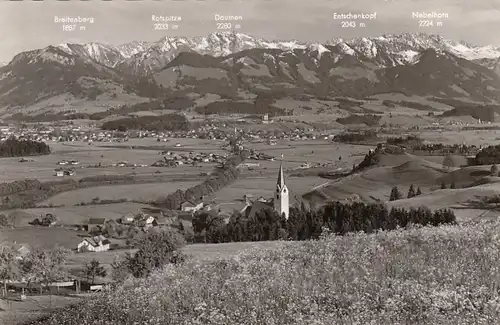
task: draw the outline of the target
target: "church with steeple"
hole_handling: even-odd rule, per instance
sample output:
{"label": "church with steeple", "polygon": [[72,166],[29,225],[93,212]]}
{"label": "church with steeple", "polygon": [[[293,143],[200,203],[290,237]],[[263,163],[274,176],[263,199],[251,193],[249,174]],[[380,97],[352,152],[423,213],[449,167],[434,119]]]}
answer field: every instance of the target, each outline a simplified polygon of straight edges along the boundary
{"label": "church with steeple", "polygon": [[279,168],[276,186],[273,198],[266,199],[262,197],[258,199],[254,200],[249,196],[245,195],[244,199],[246,203],[245,207],[240,211],[243,215],[250,218],[254,216],[257,212],[263,209],[267,209],[271,208],[277,212],[281,215],[285,215],[286,220],[289,218],[289,206],[290,202],[289,197],[289,191],[286,185],[284,176],[283,167],[283,154]]}
{"label": "church with steeple", "polygon": [[280,215],[284,214],[287,220],[289,217],[289,191],[285,183],[284,175],[283,170],[283,154],[281,161],[277,179],[276,190],[274,196],[273,204],[274,206],[274,210],[280,214]]}

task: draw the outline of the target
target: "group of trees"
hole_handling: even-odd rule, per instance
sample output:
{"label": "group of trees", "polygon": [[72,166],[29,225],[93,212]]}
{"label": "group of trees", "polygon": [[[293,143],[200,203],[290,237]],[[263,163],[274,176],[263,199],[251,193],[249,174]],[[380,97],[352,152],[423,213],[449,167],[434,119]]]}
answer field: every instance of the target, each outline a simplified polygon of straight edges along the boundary
{"label": "group of trees", "polygon": [[[54,282],[68,280],[69,274],[64,266],[71,254],[70,250],[61,247],[57,247],[53,249],[44,249],[36,248],[31,251],[20,259],[17,258],[17,254],[13,247],[7,246],[0,246],[0,280],[3,286],[3,297],[7,296],[8,282],[23,279],[27,281],[27,291],[31,291],[33,284],[39,285],[40,294],[42,294],[44,288],[49,288],[50,284]],[[84,265],[82,275],[86,277],[88,281],[94,284],[96,277],[105,277],[107,273],[106,269],[96,260],[94,259]]]}
{"label": "group of trees", "polygon": [[377,148],[376,150],[370,150],[365,156],[362,162],[361,162],[357,165],[358,166],[354,165],[353,166],[352,172],[360,171],[365,169],[371,166],[378,164],[379,160],[379,156],[378,156],[380,149]]}
{"label": "group of trees", "polygon": [[425,151],[432,155],[436,152],[440,154],[446,153],[447,154],[455,154],[464,155],[468,154],[472,152],[476,152],[478,148],[474,145],[469,146],[465,145],[460,145],[456,144],[452,145],[445,145],[440,143],[430,144],[426,144],[420,143],[414,145],[411,147],[413,151]]}
{"label": "group of trees", "polygon": [[336,122],[345,125],[360,124],[364,124],[368,126],[374,126],[378,125],[380,120],[382,116],[380,115],[370,114],[358,115],[354,114],[347,117],[337,118]]}
{"label": "group of trees", "polygon": [[[390,197],[389,201],[392,201],[399,200],[404,198],[403,193],[401,193],[397,186],[394,186],[391,190]],[[422,194],[421,188],[419,186],[415,192],[414,184],[411,184],[408,191],[407,196],[407,198],[412,198],[418,196]]]}
{"label": "group of trees", "polygon": [[248,150],[242,150],[239,155],[235,155],[228,158],[223,166],[216,167],[209,177],[206,178],[205,181],[188,189],[185,192],[179,189],[173,193],[169,194],[166,198],[160,200],[154,203],[164,208],[175,210],[179,208],[184,201],[199,201],[203,196],[211,194],[226,186],[238,178],[239,172],[237,166],[247,158],[249,154]]}
{"label": "group of trees", "polygon": [[470,103],[459,105],[455,104],[453,109],[444,112],[440,115],[444,117],[453,116],[466,116],[468,115],[480,120],[495,122],[495,115],[499,107],[492,105],[485,105],[471,104]]}
{"label": "group of trees", "polygon": [[366,141],[375,139],[377,138],[377,134],[376,132],[372,130],[367,130],[369,131],[359,132],[348,132],[340,134],[334,136],[333,140],[337,142],[346,143],[354,143]]}
{"label": "group of trees", "polygon": [[129,117],[105,122],[101,127],[104,130],[113,130],[123,132],[130,130],[134,130],[163,131],[186,131],[190,129],[190,124],[187,118],[181,114],[165,114],[167,115],[153,116],[145,116]]}
{"label": "group of trees", "polygon": [[213,243],[228,242],[277,240],[281,239],[298,240],[305,240],[318,238],[326,227],[330,232],[342,235],[351,232],[363,231],[369,233],[379,230],[393,230],[399,227],[405,227],[411,224],[431,225],[436,226],[443,224],[454,224],[456,220],[454,213],[449,209],[438,210],[433,212],[424,207],[411,209],[395,208],[389,209],[381,204],[367,204],[361,203],[345,204],[338,202],[332,202],[320,210],[314,211],[303,206],[290,209],[290,215],[288,220],[281,216],[271,208],[258,211],[254,216],[246,217],[238,213],[233,214],[227,223],[221,217],[205,212],[198,213],[193,220],[193,225],[196,241]]}
{"label": "group of trees", "polygon": [[23,278],[27,281],[27,287],[29,291],[32,284],[40,284],[40,292],[42,293],[44,287],[49,287],[50,283],[66,279],[68,275],[66,271],[63,267],[71,253],[71,251],[64,248],[58,248],[47,250],[36,248],[31,251],[21,259],[17,259],[17,254],[13,248],[9,246],[0,246],[0,281],[2,281],[4,288],[4,297],[7,293],[7,282],[10,280],[15,280]]}
{"label": "group of trees", "polygon": [[500,173],[497,165],[495,164],[493,164],[490,169],[490,175],[493,176],[499,176],[500,178]]}
{"label": "group of trees", "polygon": [[43,142],[39,142],[30,140],[19,140],[13,137],[0,143],[0,157],[15,157],[28,156],[47,155],[51,153],[51,150],[49,146]]}
{"label": "group of trees", "polygon": [[25,208],[34,207],[36,203],[45,200],[49,197],[58,193],[74,189],[79,187],[80,183],[72,179],[68,179],[55,181],[41,182],[37,180],[27,179],[26,180],[3,183],[0,184],[0,207],[4,209]]}
{"label": "group of trees", "polygon": [[197,113],[205,115],[210,115],[245,114],[269,114],[270,117],[277,116],[285,116],[291,114],[285,109],[273,106],[271,101],[261,100],[257,100],[253,103],[232,101],[222,101],[210,103],[205,106],[198,107],[195,109]]}
{"label": "group of trees", "polygon": [[114,280],[119,281],[123,280],[129,275],[136,277],[145,277],[150,274],[153,270],[159,268],[168,263],[179,263],[185,260],[185,256],[180,250],[186,243],[185,239],[179,232],[172,228],[167,228],[149,232],[141,239],[138,245],[138,251],[134,254],[127,254],[124,259],[115,259],[112,264],[113,273],[112,275]]}
{"label": "group of trees", "polygon": [[29,224],[36,226],[43,226],[47,227],[53,225],[56,221],[57,223],[57,217],[54,215],[50,213],[47,213],[44,217],[43,214],[40,218],[36,218]]}
{"label": "group of trees", "polygon": [[[456,185],[454,181],[452,181],[449,187],[449,189],[456,189]],[[446,184],[444,181],[442,181],[441,186],[440,188],[443,189],[447,189]]]}
{"label": "group of trees", "polygon": [[386,143],[388,144],[397,145],[402,145],[410,143],[419,142],[422,140],[417,136],[413,135],[407,135],[409,136],[399,137],[391,137],[386,139]]}
{"label": "group of trees", "polygon": [[385,106],[389,107],[393,107],[400,106],[411,108],[424,111],[433,111],[435,110],[432,106],[425,104],[417,102],[406,101],[402,100],[401,101],[383,100],[382,104]]}
{"label": "group of trees", "polygon": [[4,214],[0,214],[0,229],[11,226],[14,227],[15,225],[16,217],[15,213],[13,213],[8,216]]}
{"label": "group of trees", "polygon": [[476,154],[475,160],[475,164],[477,165],[481,165],[500,164],[500,145],[495,145],[497,146],[491,146],[484,148]]}

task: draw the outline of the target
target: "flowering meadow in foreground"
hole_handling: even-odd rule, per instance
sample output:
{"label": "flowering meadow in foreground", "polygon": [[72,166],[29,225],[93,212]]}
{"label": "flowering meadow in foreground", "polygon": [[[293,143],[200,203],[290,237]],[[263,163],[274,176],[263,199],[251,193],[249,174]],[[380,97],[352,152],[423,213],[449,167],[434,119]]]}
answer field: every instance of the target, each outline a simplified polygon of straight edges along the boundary
{"label": "flowering meadow in foreground", "polygon": [[357,234],[342,236],[327,235],[316,241],[296,242],[279,249],[244,252],[230,259],[207,263],[192,260],[178,266],[170,265],[144,279],[129,279],[123,284],[77,306],[59,311],[38,324],[92,325],[131,324],[144,325],[187,324],[239,325],[310,324],[498,324],[500,320],[499,282],[500,278],[500,222],[482,222],[474,224],[435,227],[419,227],[369,235]]}

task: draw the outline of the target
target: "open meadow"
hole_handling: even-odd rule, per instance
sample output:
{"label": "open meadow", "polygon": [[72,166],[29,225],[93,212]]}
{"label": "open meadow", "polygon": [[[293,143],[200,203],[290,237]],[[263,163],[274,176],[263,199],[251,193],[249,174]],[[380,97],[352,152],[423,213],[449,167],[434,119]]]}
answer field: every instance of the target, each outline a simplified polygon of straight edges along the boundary
{"label": "open meadow", "polygon": [[500,123],[494,123],[486,125],[472,124],[469,126],[482,127],[486,127],[486,129],[466,130],[459,130],[457,127],[456,130],[422,130],[418,132],[419,136],[422,140],[435,143],[452,144],[460,144],[464,143],[469,145],[486,146],[496,143],[500,140],[500,130],[496,128],[500,127]]}
{"label": "open meadow", "polygon": [[[119,175],[170,176],[174,178],[179,178],[190,173],[196,175],[203,172],[210,172],[213,168],[214,164],[201,164],[197,167],[187,166],[182,166],[174,168],[158,167],[139,167],[143,165],[150,165],[162,159],[161,151],[169,151],[183,153],[191,151],[217,153],[224,153],[220,148],[220,142],[216,141],[209,143],[200,140],[196,146],[193,139],[174,139],[174,143],[156,142],[153,138],[132,140],[122,143],[96,143],[89,145],[85,142],[56,143],[58,142],[49,143],[54,153],[46,156],[32,157],[33,161],[20,163],[18,158],[2,158],[2,163],[0,167],[0,182],[10,182],[27,178],[36,179],[41,181],[56,180],[62,178],[56,176],[54,170],[60,167],[75,167],[75,175],[71,178],[78,179],[89,176],[108,175]],[[72,166],[58,166],[57,163],[63,160],[76,160],[80,164]],[[118,167],[110,166],[122,162],[138,165],[136,167]],[[185,147],[175,147],[175,143],[190,143]],[[99,164],[104,167],[93,167]]]}
{"label": "open meadow", "polygon": [[44,325],[54,324],[81,325],[81,319],[85,319],[86,324],[100,324],[104,318],[111,323],[117,322],[123,315],[123,309],[128,307],[128,321],[140,324],[261,324],[444,324],[493,324],[497,321],[500,297],[497,288],[499,279],[497,269],[500,264],[498,249],[499,222],[481,223],[458,226],[422,227],[406,230],[399,230],[368,235],[330,236],[317,241],[303,242],[271,249],[258,248],[237,255],[222,262],[202,263],[196,260],[180,265],[170,265],[146,278],[127,281],[113,290],[86,300],[76,308],[56,311],[50,318],[40,323]]}
{"label": "open meadow", "polygon": [[117,219],[130,212],[135,213],[140,210],[149,206],[150,205],[130,202],[121,202],[123,203],[105,204],[97,204],[81,206],[48,207],[27,209],[9,210],[4,211],[4,213],[9,214],[15,211],[16,212],[16,218],[15,222],[17,227],[26,226],[35,218],[39,217],[48,213],[55,215],[61,224],[66,225],[85,224],[89,218],[98,218]]}
{"label": "open meadow", "polygon": [[201,176],[199,181],[178,181],[174,180],[167,183],[151,183],[141,184],[119,185],[112,185],[78,189],[58,194],[38,204],[40,206],[47,206],[51,205],[58,206],[73,206],[82,203],[89,203],[95,198],[102,200],[124,200],[140,202],[147,202],[155,199],[159,197],[163,197],[179,189],[186,190],[191,187],[198,184],[203,178]]}

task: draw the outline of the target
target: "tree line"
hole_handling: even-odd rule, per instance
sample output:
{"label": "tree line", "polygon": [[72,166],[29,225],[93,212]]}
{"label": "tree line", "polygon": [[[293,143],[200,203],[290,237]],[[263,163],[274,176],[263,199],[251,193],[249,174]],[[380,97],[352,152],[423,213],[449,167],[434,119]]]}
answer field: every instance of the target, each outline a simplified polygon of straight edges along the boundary
{"label": "tree line", "polygon": [[174,210],[179,209],[181,204],[186,201],[198,202],[202,197],[216,192],[229,184],[238,178],[239,174],[239,170],[237,166],[249,157],[249,151],[244,149],[238,155],[234,155],[228,158],[223,166],[216,167],[209,177],[208,177],[201,183],[190,188],[185,191],[179,189],[173,193],[170,194],[165,198],[156,201],[154,204],[163,208]]}
{"label": "tree line", "polygon": [[47,155],[51,153],[51,149],[46,143],[42,142],[35,141],[29,140],[19,140],[13,137],[12,137],[0,143],[0,157],[13,157],[30,156]]}
{"label": "tree line", "polygon": [[270,207],[260,210],[253,216],[247,217],[238,212],[234,213],[227,222],[221,217],[207,212],[201,212],[195,215],[193,222],[193,227],[196,242],[217,243],[230,242],[280,240],[300,240],[317,239],[326,228],[329,232],[344,235],[348,233],[362,231],[370,233],[380,230],[393,230],[399,227],[405,227],[411,224],[430,225],[437,226],[443,224],[456,224],[456,217],[450,209],[442,209],[434,212],[424,207],[407,209],[401,208],[395,208],[389,209],[381,204],[371,204],[359,203],[345,204],[338,202],[333,202],[316,211],[306,208],[304,205],[290,209],[290,215],[288,220],[281,216]]}
{"label": "tree line", "polygon": [[197,107],[195,110],[197,113],[205,115],[214,115],[243,114],[269,114],[270,117],[279,116],[283,116],[290,115],[290,112],[285,109],[277,107],[272,105],[272,101],[262,100],[255,100],[254,103],[231,101],[222,101],[210,103],[204,106]]}
{"label": "tree line", "polygon": [[377,138],[377,134],[375,131],[371,130],[366,130],[368,131],[360,132],[347,132],[339,134],[334,136],[333,140],[337,142],[346,143],[356,143],[375,139]]}
{"label": "tree line", "polygon": [[[390,197],[389,201],[392,201],[399,200],[404,198],[403,193],[399,190],[397,186],[394,186],[391,190]],[[414,184],[411,184],[408,191],[407,196],[407,198],[411,198],[422,195],[422,192],[420,187],[419,186],[415,192]]]}
{"label": "tree line", "polygon": [[167,115],[153,116],[147,116],[129,117],[105,122],[100,128],[104,130],[113,130],[123,132],[130,130],[166,131],[186,131],[190,129],[190,124],[188,120],[184,115],[178,114],[165,114]]}
{"label": "tree line", "polygon": [[481,165],[500,164],[500,145],[494,145],[496,146],[491,146],[484,148],[476,154],[475,159],[475,164],[477,165]]}

